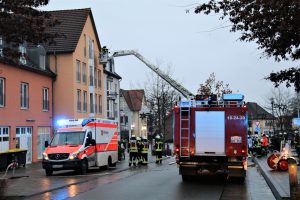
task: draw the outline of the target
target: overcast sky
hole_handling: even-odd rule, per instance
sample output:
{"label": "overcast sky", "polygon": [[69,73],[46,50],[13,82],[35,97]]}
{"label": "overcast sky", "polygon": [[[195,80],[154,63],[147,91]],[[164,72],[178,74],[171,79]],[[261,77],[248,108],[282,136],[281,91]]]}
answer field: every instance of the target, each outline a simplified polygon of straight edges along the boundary
{"label": "overcast sky", "polygon": [[[122,50],[136,50],[154,64],[160,64],[161,70],[167,70],[170,65],[172,77],[182,84],[187,89],[196,94],[200,84],[205,82],[211,73],[215,73],[216,79],[228,83],[233,91],[244,94],[247,101],[252,101],[265,104],[265,99],[273,88],[272,84],[263,78],[273,71],[277,71],[292,66],[296,66],[296,62],[275,62],[273,58],[261,58],[263,50],[258,50],[256,43],[246,43],[238,40],[240,33],[229,33],[229,22],[225,20],[218,20],[219,16],[214,14],[209,16],[194,14],[193,9],[196,4],[204,0],[50,0],[48,6],[41,9],[50,10],[55,10],[85,8],[91,8],[93,13],[101,45],[109,48],[111,52]],[[121,89],[141,89],[144,85],[146,77],[152,72],[143,63],[133,56],[115,58],[116,71],[122,78]]]}

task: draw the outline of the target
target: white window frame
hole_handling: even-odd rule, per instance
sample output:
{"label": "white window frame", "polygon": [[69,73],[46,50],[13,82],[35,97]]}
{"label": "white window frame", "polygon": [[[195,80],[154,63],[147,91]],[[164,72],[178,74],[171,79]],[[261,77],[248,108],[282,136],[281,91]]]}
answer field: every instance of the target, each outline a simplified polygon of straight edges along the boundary
{"label": "white window frame", "polygon": [[43,88],[43,111],[49,111],[49,88]]}
{"label": "white window frame", "polygon": [[22,82],[20,86],[21,86],[20,91],[20,103],[21,109],[28,109],[29,107],[29,84],[27,83]]}
{"label": "white window frame", "polygon": [[[0,152],[3,151],[9,150],[9,141],[10,131],[9,127],[3,126],[2,128],[0,125]],[[5,137],[5,142],[4,140]]]}
{"label": "white window frame", "polygon": [[19,51],[21,54],[20,58],[19,59],[20,62],[25,65],[26,63],[27,65],[27,61],[25,57],[26,51],[26,49],[24,45],[19,45]]}
{"label": "white window frame", "polygon": [[4,107],[5,105],[5,78],[0,77],[0,107]]}

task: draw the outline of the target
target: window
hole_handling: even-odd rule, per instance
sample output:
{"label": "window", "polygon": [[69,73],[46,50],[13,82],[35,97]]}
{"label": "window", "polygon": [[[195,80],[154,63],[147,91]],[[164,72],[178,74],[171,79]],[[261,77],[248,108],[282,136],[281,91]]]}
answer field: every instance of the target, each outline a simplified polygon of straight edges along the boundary
{"label": "window", "polygon": [[21,109],[28,109],[29,105],[28,90],[28,83],[21,83],[20,94],[20,103]]}
{"label": "window", "polygon": [[1,36],[0,37],[0,56],[3,56],[3,40]]}
{"label": "window", "polygon": [[83,112],[87,112],[87,92],[85,91],[83,91]]}
{"label": "window", "polygon": [[82,63],[82,81],[85,85],[87,83],[86,70],[86,63]]}
{"label": "window", "polygon": [[40,55],[40,68],[45,70],[46,66],[45,55]]}
{"label": "window", "polygon": [[84,56],[86,59],[86,34],[84,34]]}
{"label": "window", "polygon": [[77,91],[77,111],[79,111],[80,113],[81,109],[81,91],[79,88]]}
{"label": "window", "polygon": [[0,78],[0,107],[4,107],[5,105],[5,80],[4,78]]}
{"label": "window", "polygon": [[76,78],[77,82],[81,82],[81,70],[80,61],[78,60],[76,60]]}
{"label": "window", "polygon": [[9,150],[9,127],[0,127],[0,152],[3,151]]}
{"label": "window", "polygon": [[49,111],[49,89],[47,88],[43,88],[43,111]]}
{"label": "window", "polygon": [[90,113],[94,113],[94,104],[93,93],[90,93]]}
{"label": "window", "polygon": [[27,62],[25,57],[26,51],[26,49],[24,45],[20,45],[19,47],[19,51],[21,54],[19,61],[22,62],[20,63],[25,65]]}
{"label": "window", "polygon": [[89,40],[89,59],[94,59],[94,42],[93,44],[94,41],[90,39]]}
{"label": "window", "polygon": [[97,86],[97,79],[96,68],[94,71],[94,83],[96,89]]}
{"label": "window", "polygon": [[95,94],[95,113],[99,112],[98,111],[97,104],[97,94]]}
{"label": "window", "polygon": [[102,113],[102,97],[100,94],[98,97],[98,110],[99,108],[98,112],[101,113]]}
{"label": "window", "polygon": [[93,83],[94,80],[93,75],[93,66],[89,66],[89,78],[90,86],[91,86],[95,85]]}
{"label": "window", "polygon": [[101,70],[98,70],[98,87],[101,88]]}

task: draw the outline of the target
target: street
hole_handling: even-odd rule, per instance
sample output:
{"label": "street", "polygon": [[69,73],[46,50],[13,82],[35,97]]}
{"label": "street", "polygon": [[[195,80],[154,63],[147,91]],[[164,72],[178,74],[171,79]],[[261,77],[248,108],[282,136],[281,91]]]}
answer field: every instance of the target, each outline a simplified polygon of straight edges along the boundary
{"label": "street", "polygon": [[[97,177],[93,171],[87,174],[88,179],[81,183],[71,185],[47,192],[31,196],[25,199],[30,199],[34,200],[41,199],[100,199],[123,199],[127,200],[136,199],[150,200],[155,199],[161,200],[174,199],[206,199],[267,199],[275,199],[271,191],[255,165],[251,162],[249,163],[248,174],[244,184],[234,180],[227,180],[224,175],[213,176],[207,175],[199,177],[188,182],[183,182],[180,175],[178,175],[178,169],[172,158],[164,160],[163,165],[158,165],[151,163],[147,166],[135,167],[125,170],[115,170],[101,171]],[[55,179],[66,178],[73,173],[65,173],[58,176],[50,177]],[[93,173],[93,179],[91,175]]]}

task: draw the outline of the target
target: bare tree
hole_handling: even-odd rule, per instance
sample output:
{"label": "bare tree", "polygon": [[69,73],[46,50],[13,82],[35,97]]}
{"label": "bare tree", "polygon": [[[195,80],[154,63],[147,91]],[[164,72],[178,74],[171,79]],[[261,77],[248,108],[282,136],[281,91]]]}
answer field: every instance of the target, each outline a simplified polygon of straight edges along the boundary
{"label": "bare tree", "polygon": [[223,93],[224,94],[232,93],[232,91],[229,87],[229,84],[224,84],[224,82],[222,81],[216,81],[215,75],[213,72],[205,82],[204,84],[200,84],[200,88],[198,90],[198,94],[203,95],[210,95],[214,94],[218,96],[216,97],[221,97]]}
{"label": "bare tree", "polygon": [[268,100],[267,106],[265,106],[266,109],[272,112],[272,113],[276,119],[277,128],[278,126],[282,132],[284,130],[289,130],[291,127],[291,120],[293,113],[295,105],[294,103],[295,99],[291,93],[291,91],[286,88],[280,87],[276,88],[274,88],[269,96],[267,102]]}
{"label": "bare tree", "polygon": [[[179,97],[179,95],[177,91],[169,84],[156,74],[152,71],[148,76],[145,85],[145,93],[147,102],[152,112],[151,119],[151,126],[152,126],[155,133],[156,134],[162,134],[163,139],[166,131],[166,125],[165,120],[168,114],[170,113],[175,102]],[[169,69],[167,73],[169,76],[170,74]]]}

